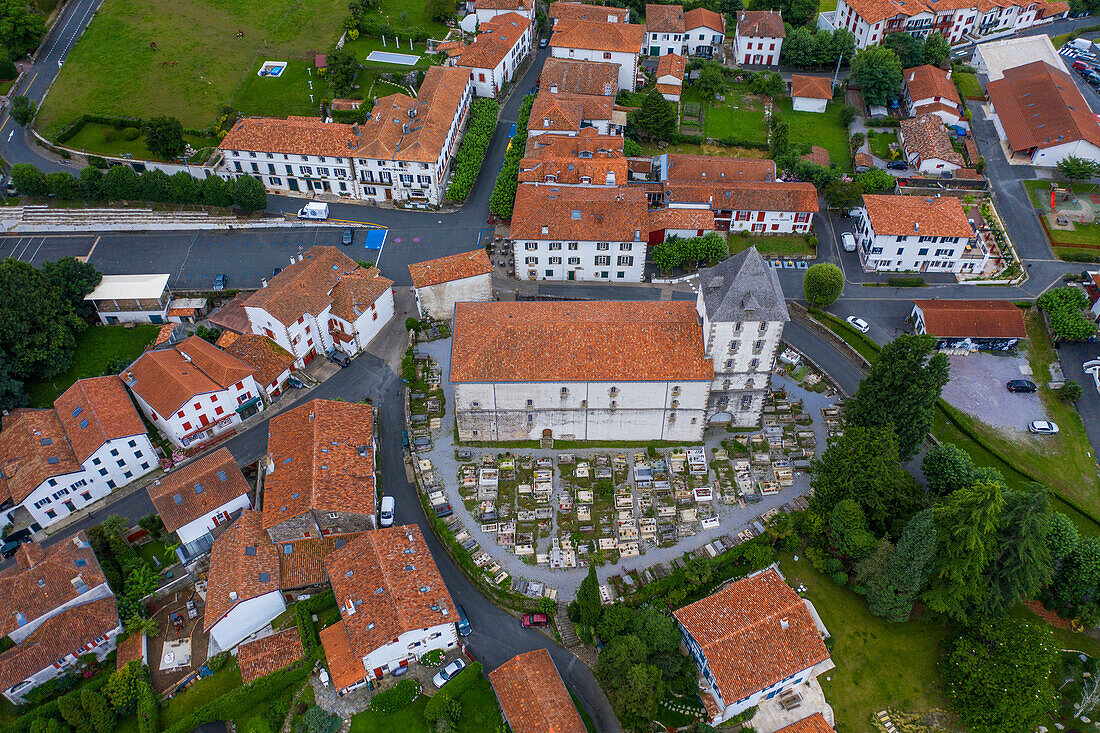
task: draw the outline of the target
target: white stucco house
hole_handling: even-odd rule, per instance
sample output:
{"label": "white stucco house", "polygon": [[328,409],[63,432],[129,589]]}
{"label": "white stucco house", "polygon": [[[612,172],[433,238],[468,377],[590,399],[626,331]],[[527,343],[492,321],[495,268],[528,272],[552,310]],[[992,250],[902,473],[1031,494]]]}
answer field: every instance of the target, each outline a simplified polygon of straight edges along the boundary
{"label": "white stucco house", "polygon": [[917,196],[873,195],[864,194],[862,208],[855,210],[857,250],[865,271],[899,271],[965,273],[982,271],[990,255],[976,235],[958,198],[951,197],[927,198]]}
{"label": "white stucco house", "polygon": [[478,24],[489,21],[498,16],[510,13],[518,14],[529,20],[533,20],[535,15],[535,0],[473,0],[473,2],[467,2],[467,9],[475,14]]}
{"label": "white stucco house", "polygon": [[832,98],[832,83],[830,77],[793,74],[791,82],[791,93],[793,110],[798,111],[825,113],[828,103]]}
{"label": "white stucco house", "polygon": [[953,148],[950,136],[941,117],[935,114],[924,114],[918,117],[902,120],[898,132],[898,141],[910,167],[924,173],[937,175],[952,172],[965,166],[965,159]]}
{"label": "white stucco house", "polygon": [[655,76],[655,85],[657,89],[666,100],[679,104],[683,89],[683,83],[686,65],[686,61],[684,57],[678,54],[669,54],[659,58]]}
{"label": "white stucco house", "polygon": [[453,319],[455,302],[484,302],[492,299],[492,275],[494,269],[484,248],[408,265],[409,270],[416,296],[418,311],[422,317],[429,317],[449,323]]}
{"label": "white stucco house", "polygon": [[630,10],[607,5],[598,5],[582,2],[574,2],[567,0],[556,0],[550,3],[548,15],[551,19],[553,28],[561,22],[567,22],[581,20],[587,20],[602,23],[629,23]]}
{"label": "white stucco house", "polygon": [[549,133],[568,135],[579,135],[585,128],[592,128],[600,135],[621,135],[627,124],[627,110],[616,105],[613,97],[561,92],[547,93],[538,94],[532,106],[528,124],[528,136],[533,137]]}
{"label": "white stucco house", "polygon": [[561,20],[555,26],[550,45],[552,55],[557,58],[604,62],[619,64],[618,89],[634,92],[637,82],[639,57],[644,48],[646,26],[627,23],[610,23],[585,20],[569,21]]}
{"label": "white stucco house", "polygon": [[645,22],[646,38],[645,45],[646,53],[651,56],[661,56],[669,54],[683,54],[685,41],[685,28],[683,7],[679,5],[647,4],[645,9],[646,13]]}
{"label": "white stucco house", "polygon": [[532,25],[528,17],[515,13],[505,13],[479,23],[479,34],[474,42],[448,51],[448,65],[469,69],[477,96],[490,98],[499,95],[507,83],[511,82],[518,67],[529,56],[532,45]]}
{"label": "white stucco house", "polygon": [[903,94],[909,115],[915,117],[931,114],[938,116],[945,124],[957,124],[962,117],[963,106],[957,90],[951,79],[952,71],[945,71],[933,65],[924,65],[903,70]]}
{"label": "white stucco house", "polygon": [[684,13],[685,40],[684,51],[687,55],[698,57],[711,58],[717,50],[721,48],[724,42],[726,26],[724,16],[706,8],[697,8]]}
{"label": "white stucco house", "polygon": [[737,63],[747,66],[757,66],[778,67],[783,41],[785,37],[785,28],[780,11],[765,11],[743,10],[738,13],[738,19],[734,41],[734,55]]}

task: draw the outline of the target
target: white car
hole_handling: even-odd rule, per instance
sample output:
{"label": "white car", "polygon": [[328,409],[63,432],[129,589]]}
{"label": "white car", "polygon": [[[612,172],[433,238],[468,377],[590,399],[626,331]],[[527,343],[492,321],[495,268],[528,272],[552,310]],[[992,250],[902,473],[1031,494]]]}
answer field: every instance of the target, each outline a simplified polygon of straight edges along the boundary
{"label": "white car", "polygon": [[1086,374],[1090,374],[1098,391],[1100,391],[1100,358],[1087,361],[1082,364],[1083,369]]}
{"label": "white car", "polygon": [[1037,420],[1029,423],[1028,428],[1029,432],[1036,434],[1049,435],[1057,434],[1059,430],[1058,426],[1053,422]]}
{"label": "white car", "polygon": [[464,659],[458,658],[447,665],[438,673],[433,678],[433,684],[438,688],[440,688],[466,666]]}
{"label": "white car", "polygon": [[327,687],[330,683],[330,678],[329,674],[326,669],[322,667],[319,672],[319,679],[323,686]]}
{"label": "white car", "polygon": [[851,326],[860,332],[866,334],[870,328],[869,324],[863,320],[855,316],[850,316],[846,318],[846,322]]}
{"label": "white car", "polygon": [[395,514],[395,501],[393,496],[386,495],[382,497],[380,508],[380,525],[383,527],[393,526]]}

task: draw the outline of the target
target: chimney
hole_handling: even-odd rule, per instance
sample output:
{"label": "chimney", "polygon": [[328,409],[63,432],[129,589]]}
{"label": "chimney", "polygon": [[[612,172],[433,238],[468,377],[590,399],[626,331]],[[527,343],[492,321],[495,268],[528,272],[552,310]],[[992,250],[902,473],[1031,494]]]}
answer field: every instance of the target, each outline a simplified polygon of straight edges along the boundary
{"label": "chimney", "polygon": [[789,627],[789,619],[785,617],[780,619],[780,624],[782,629],[785,630]]}
{"label": "chimney", "polygon": [[915,232],[919,232],[919,222],[914,222],[914,230]]}
{"label": "chimney", "polygon": [[261,280],[261,284],[262,288],[264,288],[268,287],[268,282],[266,278],[262,278]]}
{"label": "chimney", "polygon": [[357,137],[361,136],[360,135],[360,130],[359,125],[358,123],[354,123],[352,127],[352,133]]}
{"label": "chimney", "polygon": [[235,603],[238,599],[238,595],[236,591],[231,591],[229,594],[229,599],[231,603]]}

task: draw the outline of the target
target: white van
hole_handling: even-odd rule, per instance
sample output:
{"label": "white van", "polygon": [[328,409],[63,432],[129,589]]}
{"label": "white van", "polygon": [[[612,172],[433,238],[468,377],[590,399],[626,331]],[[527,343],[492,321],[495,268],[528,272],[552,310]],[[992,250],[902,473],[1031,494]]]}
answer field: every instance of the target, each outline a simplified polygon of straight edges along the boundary
{"label": "white van", "polygon": [[380,513],[380,526],[385,527],[392,526],[394,522],[395,504],[394,497],[387,495],[382,497]]}
{"label": "white van", "polygon": [[329,216],[329,208],[327,203],[321,202],[311,202],[306,204],[303,208],[298,211],[298,217],[306,219],[327,219]]}
{"label": "white van", "polygon": [[842,236],[843,249],[847,252],[851,252],[856,250],[856,242],[852,233],[843,233]]}

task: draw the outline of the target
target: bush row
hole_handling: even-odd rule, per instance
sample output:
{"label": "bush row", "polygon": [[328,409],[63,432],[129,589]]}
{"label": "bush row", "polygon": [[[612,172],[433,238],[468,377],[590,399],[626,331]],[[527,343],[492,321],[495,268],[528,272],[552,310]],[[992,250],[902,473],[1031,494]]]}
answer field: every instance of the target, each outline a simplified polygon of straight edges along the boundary
{"label": "bush row", "polygon": [[[84,114],[77,118],[58,133],[52,140],[57,144],[64,144],[76,135],[89,123],[95,124],[108,125],[120,130],[127,128],[136,128],[140,130],[144,121],[138,117],[98,115],[92,114]],[[216,131],[212,128],[201,129],[183,129],[185,135],[217,138]]]}
{"label": "bush row", "polygon": [[533,94],[528,94],[524,98],[517,116],[517,127],[514,138],[518,143],[508,148],[489,203],[491,213],[503,220],[511,219],[517,191],[519,166],[525,151],[525,144],[530,113],[535,98]]}
{"label": "bush row", "polygon": [[490,142],[496,127],[499,110],[499,105],[495,99],[478,99],[473,102],[468,127],[461,146],[456,155],[453,175],[447,191],[447,199],[460,203],[466,200],[477,178]]}
{"label": "bush row", "polygon": [[[713,138],[713,142],[724,146],[739,147],[750,149],[763,150],[769,150],[768,143],[735,137],[726,137],[724,138]],[[668,143],[673,144],[697,144],[702,145],[708,143],[708,139],[704,136],[691,134],[675,133],[669,137]]]}
{"label": "bush row", "polygon": [[305,652],[309,654],[321,644],[319,635],[312,621],[312,614],[336,603],[333,590],[329,589],[308,599],[298,601],[295,605],[295,613],[297,626],[299,630]]}
{"label": "bush row", "polygon": [[402,680],[392,687],[379,693],[371,698],[369,705],[370,709],[382,715],[389,715],[413,702],[420,695],[420,685],[415,679],[407,678]]}
{"label": "bush row", "polygon": [[434,726],[443,715],[448,703],[452,700],[456,699],[479,680],[484,666],[479,662],[474,662],[468,665],[452,678],[429,699],[424,710],[424,716],[429,723]]}
{"label": "bush row", "polygon": [[81,687],[51,701],[34,706],[31,711],[1,728],[2,733],[29,733],[35,720],[54,718],[61,719],[59,707],[59,702],[63,699],[75,701],[78,705],[82,691],[86,689],[96,691],[103,687],[110,679],[110,675],[104,675],[99,678],[90,681]]}
{"label": "bush row", "polygon": [[915,276],[901,276],[897,277],[889,277],[886,283],[890,286],[897,287],[922,287],[925,285],[925,281],[923,277]]}
{"label": "bush row", "polygon": [[411,26],[394,26],[387,22],[372,18],[366,18],[354,22],[361,35],[378,38],[384,36],[388,38],[398,37],[402,41],[406,41],[411,38],[414,42],[425,41],[433,36],[431,28],[417,25]]}
{"label": "bush row", "polygon": [[900,128],[900,120],[892,117],[885,117],[883,118],[870,118],[865,121],[865,126],[873,128]]}
{"label": "bush row", "polygon": [[1096,336],[1097,330],[1096,324],[1085,316],[1085,310],[1089,305],[1088,297],[1082,289],[1066,286],[1046,291],[1036,301],[1038,306],[1046,314],[1050,328],[1056,340],[1083,341]]}

